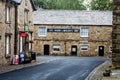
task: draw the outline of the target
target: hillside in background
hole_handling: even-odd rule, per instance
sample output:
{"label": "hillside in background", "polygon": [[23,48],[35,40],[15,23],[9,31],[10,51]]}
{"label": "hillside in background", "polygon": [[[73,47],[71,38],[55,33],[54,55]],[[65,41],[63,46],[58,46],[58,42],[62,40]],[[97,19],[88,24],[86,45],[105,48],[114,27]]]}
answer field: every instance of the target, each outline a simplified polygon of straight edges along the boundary
{"label": "hillside in background", "polygon": [[66,10],[112,10],[113,6],[113,3],[112,5],[113,1],[111,0],[34,0],[36,6],[44,9],[50,9],[61,10],[59,9]]}
{"label": "hillside in background", "polygon": [[83,3],[84,0],[33,0],[35,1],[35,5],[40,7],[44,9],[57,9],[70,10],[86,10],[86,7]]}

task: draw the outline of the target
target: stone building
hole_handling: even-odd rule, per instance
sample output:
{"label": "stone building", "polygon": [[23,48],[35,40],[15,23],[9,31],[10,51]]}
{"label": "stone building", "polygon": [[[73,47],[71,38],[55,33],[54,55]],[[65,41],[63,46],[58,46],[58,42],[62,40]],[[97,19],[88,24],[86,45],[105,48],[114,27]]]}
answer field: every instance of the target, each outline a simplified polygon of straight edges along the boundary
{"label": "stone building", "polygon": [[110,11],[78,11],[60,10],[37,10],[34,14],[35,18],[34,19],[34,40],[35,38],[34,47],[34,51],[41,55],[67,55],[84,56],[103,56],[109,53],[111,53],[112,44],[111,40],[112,26],[112,12]]}
{"label": "stone building", "polygon": [[[27,35],[30,35],[30,38],[28,39],[32,40],[33,37],[31,36],[33,31],[33,11],[36,10],[34,4],[32,0],[0,0],[0,60],[1,58],[0,63],[0,65],[6,64],[10,64],[14,56],[14,55],[19,54],[20,51],[22,51],[22,47],[21,47],[24,43],[24,45],[26,44],[22,41],[21,41],[23,38],[22,32],[26,33],[26,36],[24,36],[24,39],[26,39]],[[26,31],[23,29],[26,24],[28,29],[29,28],[30,29]],[[28,46],[33,44],[29,43]],[[32,49],[30,46],[29,49]]]}
{"label": "stone building", "polygon": [[5,64],[10,62],[11,58],[11,57],[14,53],[14,27],[15,21],[14,23],[15,19],[14,12],[15,12],[14,5],[10,2],[7,0],[0,0],[0,64]]}
{"label": "stone building", "polygon": [[34,18],[33,20],[34,16],[34,11],[36,10],[33,0],[22,0],[21,5],[18,6],[18,25],[17,23],[18,29],[18,37],[17,35],[18,39],[17,41],[18,41],[17,45],[18,43],[18,48],[17,51],[19,52],[23,52],[21,51],[26,50],[31,51],[33,47],[32,45],[34,44],[32,44],[34,39],[33,34],[34,26],[33,22]]}
{"label": "stone building", "polygon": [[113,0],[114,5],[113,9],[114,7],[113,12],[113,29],[112,34],[113,32],[112,37],[112,41],[113,49],[112,58],[113,66],[115,66],[115,68],[119,68],[120,70],[120,0],[114,0],[114,2]]}

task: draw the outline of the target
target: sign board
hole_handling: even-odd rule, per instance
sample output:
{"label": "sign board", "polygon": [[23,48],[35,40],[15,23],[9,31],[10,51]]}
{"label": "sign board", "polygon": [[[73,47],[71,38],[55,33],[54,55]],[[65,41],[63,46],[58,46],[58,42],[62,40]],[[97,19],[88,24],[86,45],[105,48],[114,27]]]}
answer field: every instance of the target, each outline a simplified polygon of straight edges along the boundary
{"label": "sign board", "polygon": [[57,32],[70,33],[79,33],[80,31],[80,29],[47,29],[47,32]]}
{"label": "sign board", "polygon": [[24,31],[27,31],[25,32],[29,31],[29,26],[27,25],[24,26]]}
{"label": "sign board", "polygon": [[21,34],[20,32],[20,37],[24,38],[28,35],[24,32],[22,32]]}

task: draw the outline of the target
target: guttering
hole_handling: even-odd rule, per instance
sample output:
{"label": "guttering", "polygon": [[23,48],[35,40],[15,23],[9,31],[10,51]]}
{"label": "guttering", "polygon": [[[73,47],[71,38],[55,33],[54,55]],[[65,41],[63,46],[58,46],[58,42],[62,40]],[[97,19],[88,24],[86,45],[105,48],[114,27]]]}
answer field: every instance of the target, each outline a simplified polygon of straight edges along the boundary
{"label": "guttering", "polygon": [[12,2],[18,5],[20,5],[22,1],[23,0],[9,0]]}

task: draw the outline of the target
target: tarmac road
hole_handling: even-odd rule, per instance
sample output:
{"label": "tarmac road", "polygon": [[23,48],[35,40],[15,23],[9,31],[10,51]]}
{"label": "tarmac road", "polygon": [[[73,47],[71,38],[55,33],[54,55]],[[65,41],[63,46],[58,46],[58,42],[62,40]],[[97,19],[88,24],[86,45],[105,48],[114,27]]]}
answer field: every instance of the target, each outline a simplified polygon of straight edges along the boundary
{"label": "tarmac road", "polygon": [[93,69],[97,67],[101,64],[106,61],[106,59],[96,58],[78,57],[50,57],[46,56],[48,57],[39,57],[38,56],[37,61],[41,61],[45,63],[36,66],[25,68],[2,74],[0,74],[0,80],[85,80],[85,79],[90,73]]}

